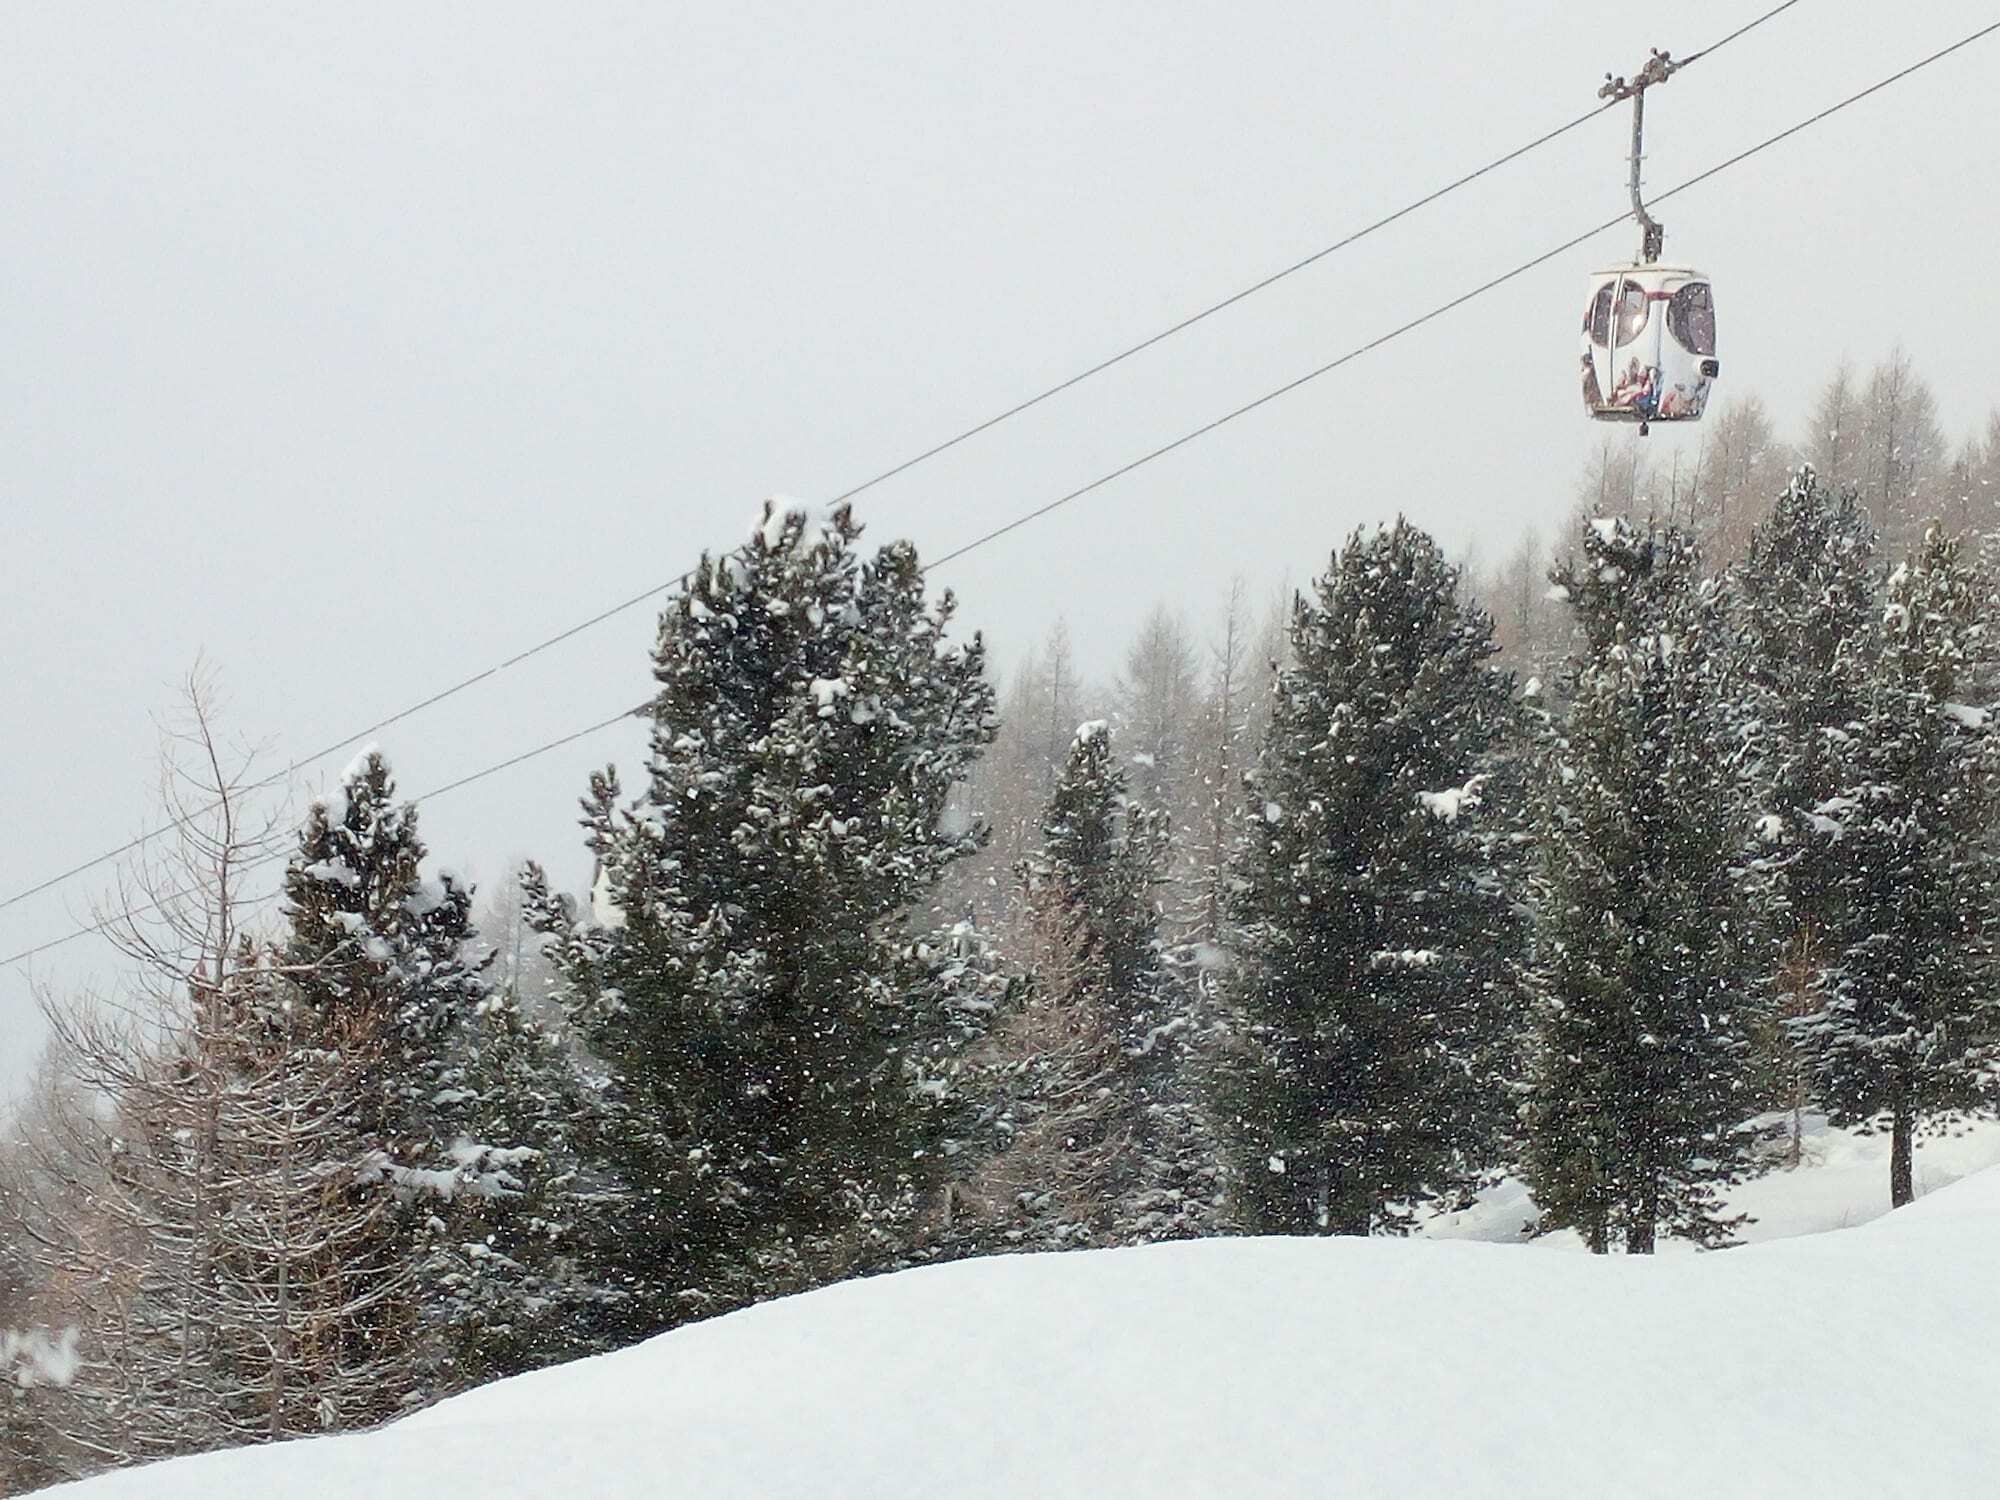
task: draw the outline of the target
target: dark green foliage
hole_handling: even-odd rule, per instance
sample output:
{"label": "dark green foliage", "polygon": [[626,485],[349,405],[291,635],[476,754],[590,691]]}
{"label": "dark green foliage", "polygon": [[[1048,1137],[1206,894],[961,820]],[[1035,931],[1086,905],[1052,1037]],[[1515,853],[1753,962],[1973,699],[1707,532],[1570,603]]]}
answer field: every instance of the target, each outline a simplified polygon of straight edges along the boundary
{"label": "dark green foliage", "polygon": [[1992,942],[1996,866],[1988,842],[1995,790],[1985,708],[1955,701],[1980,652],[1983,627],[1979,597],[1957,541],[1934,528],[1889,581],[1875,649],[1875,667],[1842,748],[1843,789],[1815,811],[1837,842],[1845,939],[1820,1010],[1793,1022],[1793,1032],[1810,1057],[1815,1091],[1837,1122],[1856,1123],[1886,1112],[1893,1133],[1891,1199],[1898,1206],[1913,1196],[1911,1137],[1925,1120],[1977,1107],[2000,1025]]}
{"label": "dark green foliage", "polygon": [[392,1168],[437,1168],[463,1125],[452,1038],[488,993],[481,967],[468,956],[472,894],[449,875],[430,881],[419,869],[425,856],[413,805],[400,802],[385,758],[371,749],[344,773],[339,789],[312,804],[283,881],[288,932],[282,956],[300,1000],[319,1021],[325,1035],[369,1056],[360,1125]]}
{"label": "dark green foliage", "polygon": [[1520,949],[1520,918],[1503,876],[1506,812],[1489,777],[1501,769],[1497,751],[1512,719],[1512,678],[1489,667],[1495,649],[1490,618],[1460,596],[1460,578],[1427,534],[1401,520],[1393,528],[1354,536],[1293,614],[1292,664],[1284,673],[1252,785],[1254,833],[1239,868],[1237,970],[1229,990],[1240,1024],[1229,1096],[1244,1216],[1256,1227],[1281,1232],[1407,1230],[1421,1205],[1457,1198],[1496,1157],[1505,1111],[1512,967]]}
{"label": "dark green foliage", "polygon": [[1845,941],[1842,850],[1837,825],[1818,810],[1843,786],[1842,753],[1864,696],[1876,628],[1875,534],[1852,491],[1835,498],[1809,467],[1796,472],[1751,536],[1746,556],[1733,575],[1747,706],[1757,725],[1757,849],[1751,886],[1767,944],[1755,977],[1768,989],[1770,1025],[1759,1025],[1753,1036],[1764,1103],[1791,1113],[1790,1164],[1803,1158],[1803,1114],[1810,1101],[1804,1062],[1782,1022],[1817,1009],[1828,973]]}
{"label": "dark green foliage", "polygon": [[804,514],[772,509],[744,549],[704,564],[663,615],[655,659],[652,747],[642,791],[628,807],[612,775],[595,780],[585,819],[600,866],[594,926],[538,897],[578,1041],[608,1068],[605,1174],[622,1185],[618,1256],[639,1326],[657,1327],[821,1279],[876,1254],[912,1221],[969,1118],[956,1082],[963,1045],[983,1030],[993,997],[960,943],[906,931],[906,912],[982,834],[946,818],[947,799],[994,732],[982,645],[948,645],[951,597],[927,605],[914,549],[893,543],[864,564],[854,548],[860,530],[844,507],[815,527]]}
{"label": "dark green foliage", "polygon": [[560,1034],[526,1014],[511,994],[489,996],[459,1039],[469,1134],[456,1155],[461,1188],[448,1212],[448,1232],[436,1239],[427,1269],[427,1297],[461,1384],[501,1376],[616,1347],[627,1327],[629,1292],[620,1284],[607,1230],[623,1207],[617,1185],[590,1165],[602,1151],[606,1118],[599,1090]]}
{"label": "dark green foliage", "polygon": [[1119,999],[1121,1029],[1127,1048],[1139,1050],[1165,1021],[1157,1006],[1166,981],[1159,948],[1160,915],[1155,893],[1164,881],[1170,845],[1169,823],[1164,809],[1137,804],[1129,797],[1127,776],[1113,758],[1109,728],[1100,720],[1080,726],[1043,819],[1041,851],[1023,864],[1021,875],[1029,900],[1042,899],[1077,922],[1085,956],[1098,968],[1102,989]]}
{"label": "dark green foliage", "polygon": [[1771,889],[1775,936],[1788,947],[1838,926],[1838,850],[1816,808],[1841,786],[1841,748],[1859,711],[1869,671],[1877,588],[1873,572],[1874,534],[1852,491],[1834,499],[1810,468],[1798,472],[1753,534],[1747,557],[1735,573],[1735,596],[1742,624],[1745,687],[1760,728],[1764,865],[1778,877]]}
{"label": "dark green foliage", "polygon": [[1524,1114],[1529,1139],[1525,1169],[1547,1228],[1574,1227],[1599,1251],[1619,1234],[1630,1251],[1650,1252],[1657,1228],[1710,1244],[1727,1237],[1715,1190],[1733,1178],[1749,1142],[1739,1123],[1748,1115],[1746,955],[1753,955],[1736,882],[1748,816],[1741,783],[1747,730],[1732,694],[1720,599],[1699,577],[1692,542],[1673,527],[1636,532],[1622,521],[1598,519],[1585,526],[1582,556],[1565,561],[1552,576],[1573,610],[1581,642],[1562,683],[1568,711],[1548,744],[1543,771],[1534,955],[1538,1047]]}
{"label": "dark green foliage", "polygon": [[414,807],[398,801],[387,763],[372,750],[350,768],[337,792],[313,805],[285,880],[290,933],[283,957],[293,988],[324,1044],[350,1057],[355,1069],[355,1120],[365,1160],[398,1209],[383,1220],[382,1257],[416,1270],[413,1292],[377,1313],[392,1329],[360,1331],[368,1341],[408,1340],[410,1366],[433,1395],[481,1378],[603,1348],[623,1295],[602,1269],[591,1238],[605,1192],[579,1161],[576,1145],[597,1123],[596,1101],[571,1054],[493,990],[470,950],[472,892],[448,875],[426,878]]}

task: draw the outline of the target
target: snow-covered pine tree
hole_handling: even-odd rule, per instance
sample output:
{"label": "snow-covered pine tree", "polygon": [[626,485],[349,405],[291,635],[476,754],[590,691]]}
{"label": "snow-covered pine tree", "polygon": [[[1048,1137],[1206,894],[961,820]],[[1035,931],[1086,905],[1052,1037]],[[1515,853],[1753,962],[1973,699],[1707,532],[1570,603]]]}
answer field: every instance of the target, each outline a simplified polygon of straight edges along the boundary
{"label": "snow-covered pine tree", "polygon": [[1733,1226],[1719,1217],[1716,1187],[1733,1177],[1750,1142],[1740,1123],[1751,1112],[1746,1035],[1757,951],[1746,935],[1736,870],[1746,842],[1748,814],[1743,787],[1744,724],[1730,679],[1727,633],[1717,590],[1699,577],[1693,541],[1675,527],[1636,529],[1620,519],[1596,518],[1583,527],[1583,550],[1551,573],[1576,618],[1581,641],[1561,684],[1568,709],[1546,749],[1533,959],[1538,1043],[1523,1115],[1527,1132],[1526,1173],[1547,1228],[1575,1227],[1599,1253],[1619,1234],[1632,1253],[1651,1253],[1658,1230],[1710,1244],[1724,1240]]}
{"label": "snow-covered pine tree", "polygon": [[[1069,934],[1075,969],[1066,982],[1078,1002],[1102,1007],[1112,1048],[1101,1084],[1113,1097],[1103,1131],[1123,1141],[1086,1228],[1091,1243],[1118,1244],[1195,1236],[1212,1219],[1221,1196],[1221,1166],[1193,1090],[1194,996],[1161,955],[1159,890],[1166,878],[1171,839],[1168,813],[1131,797],[1126,773],[1115,761],[1108,725],[1096,720],[1080,726],[1044,818],[1042,849],[1023,864],[1024,905],[1030,919]],[[1022,1106],[1033,1113],[1033,1087]]]}
{"label": "snow-covered pine tree", "polygon": [[1121,1028],[1135,1048],[1164,1022],[1158,1008],[1166,980],[1159,954],[1159,911],[1155,893],[1165,880],[1171,833],[1167,810],[1132,799],[1127,774],[1114,760],[1109,725],[1100,719],[1079,726],[1042,821],[1042,848],[1023,863],[1021,874],[1028,896],[1073,913],[1084,935],[1087,953],[1102,969],[1107,990],[1123,999]]}
{"label": "snow-covered pine tree", "polygon": [[1242,1211],[1254,1226],[1278,1232],[1406,1231],[1421,1206],[1458,1195],[1496,1158],[1513,1021],[1509,980],[1521,937],[1516,898],[1497,869],[1496,826],[1507,814],[1488,777],[1512,718],[1510,677],[1488,666],[1495,649],[1489,616],[1461,596],[1459,576],[1429,535],[1400,518],[1392,528],[1353,536],[1293,615],[1290,652],[1251,787],[1256,828],[1239,868],[1237,963],[1229,988],[1238,1030],[1224,1116],[1233,1121]]}
{"label": "snow-covered pine tree", "polygon": [[[489,994],[455,1040],[468,1138],[455,1163],[476,1173],[447,1215],[448,1231],[430,1256],[425,1289],[433,1320],[448,1348],[456,1383],[473,1383],[618,1347],[629,1333],[629,1295],[619,1281],[606,1230],[624,1204],[616,1182],[591,1164],[603,1154],[602,1134],[610,1122],[591,1074],[557,1026],[535,1017],[510,987]],[[484,1144],[499,1141],[533,1143],[509,1148]]]}
{"label": "snow-covered pine tree", "polygon": [[452,1039],[489,992],[481,967],[470,955],[472,893],[448,873],[432,881],[420,871],[425,855],[413,804],[398,801],[393,776],[381,752],[370,747],[342,773],[337,788],[312,802],[285,874],[285,966],[294,973],[300,1000],[333,1032],[367,1039],[375,1062],[362,1119],[391,1173],[441,1169],[462,1132],[464,1092],[459,1086]]}
{"label": "snow-covered pine tree", "polygon": [[910,932],[906,914],[983,835],[946,817],[947,802],[995,731],[982,642],[950,643],[951,595],[929,604],[914,548],[893,542],[864,564],[856,550],[860,529],[845,506],[822,518],[773,503],[743,549],[705,561],[663,614],[654,656],[657,691],[645,787],[627,807],[613,777],[600,775],[585,806],[590,845],[599,860],[592,925],[540,895],[535,901],[581,1042],[608,1066],[614,1121],[604,1165],[628,1195],[617,1226],[619,1261],[645,1318],[658,1327],[822,1279],[893,1244],[945,1173],[967,1113],[956,1081],[965,1044],[984,1029],[993,997],[964,940]]}
{"label": "snow-covered pine tree", "polygon": [[[545,1105],[568,1058],[535,1045],[493,1012],[485,960],[473,957],[472,890],[448,873],[426,877],[415,807],[400,800],[384,756],[371,748],[346,769],[334,791],[312,803],[284,879],[287,932],[282,959],[299,1002],[329,1043],[362,1059],[354,1115],[382,1186],[402,1205],[384,1224],[383,1264],[411,1263],[422,1271],[410,1305],[378,1309],[380,1326],[350,1331],[375,1347],[404,1340],[413,1394],[443,1394],[485,1371],[516,1366],[520,1357],[510,1351],[520,1319],[543,1321],[551,1314],[550,1293],[572,1274],[565,1247],[545,1232],[574,1212],[548,1200],[577,1179],[559,1162],[563,1128]],[[544,1171],[542,1151],[559,1153]]]}
{"label": "snow-covered pine tree", "polygon": [[[1835,498],[1808,466],[1795,473],[1750,538],[1747,555],[1733,575],[1748,706],[1760,727],[1756,775],[1759,854],[1753,866],[1765,935],[1774,946],[1769,958],[1775,1015],[1797,1017],[1817,1009],[1825,978],[1844,942],[1842,877],[1847,851],[1836,839],[1840,828],[1818,809],[1842,789],[1841,749],[1859,712],[1870,667],[1877,582],[1873,569],[1875,535],[1852,490]],[[1776,1026],[1760,1033],[1779,1104],[1792,1112],[1791,1162],[1800,1160],[1807,1077],[1787,1032]]]}
{"label": "snow-covered pine tree", "polygon": [[1913,1142],[1920,1127],[1982,1104],[2000,1027],[1992,936],[1997,867],[1989,835],[1997,791],[1988,729],[1990,708],[1957,701],[1985,630],[1978,594],[1957,540],[1934,527],[1888,582],[1872,676],[1843,754],[1846,786],[1816,810],[1838,828],[1842,890],[1848,912],[1847,938],[1820,1010],[1791,1024],[1811,1060],[1817,1094],[1838,1122],[1867,1122],[1886,1114],[1892,1139],[1890,1185],[1892,1207],[1914,1197]]}

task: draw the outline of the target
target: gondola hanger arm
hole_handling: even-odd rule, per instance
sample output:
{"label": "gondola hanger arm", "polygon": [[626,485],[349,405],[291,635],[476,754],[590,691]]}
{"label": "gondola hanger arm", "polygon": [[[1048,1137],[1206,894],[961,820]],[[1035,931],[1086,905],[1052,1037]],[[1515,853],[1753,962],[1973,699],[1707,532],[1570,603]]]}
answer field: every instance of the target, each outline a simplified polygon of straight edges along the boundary
{"label": "gondola hanger arm", "polygon": [[1630,98],[1633,104],[1633,120],[1629,183],[1634,216],[1642,228],[1641,262],[1655,264],[1664,250],[1664,226],[1652,218],[1643,201],[1641,175],[1643,152],[1644,94],[1649,87],[1667,81],[1680,66],[1665,49],[1653,48],[1645,65],[1630,78],[1607,73],[1597,95],[1613,102]]}

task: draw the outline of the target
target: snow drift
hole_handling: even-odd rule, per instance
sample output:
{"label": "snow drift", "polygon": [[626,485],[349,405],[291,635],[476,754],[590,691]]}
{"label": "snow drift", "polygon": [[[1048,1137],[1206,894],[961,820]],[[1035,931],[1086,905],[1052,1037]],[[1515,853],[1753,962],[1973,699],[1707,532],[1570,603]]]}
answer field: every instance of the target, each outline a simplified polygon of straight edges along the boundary
{"label": "snow drift", "polygon": [[297,1500],[692,1497],[1453,1496],[1957,1497],[1989,1494],[2000,1458],[2000,1300],[1992,1292],[2000,1225],[2000,1170],[1987,1170],[1864,1227],[1707,1255],[1601,1259],[1452,1241],[1216,1240],[1131,1250],[995,1259],[903,1273],[768,1304],[594,1360],[489,1386],[376,1432],[188,1458],[55,1491],[87,1500],[265,1495]]}

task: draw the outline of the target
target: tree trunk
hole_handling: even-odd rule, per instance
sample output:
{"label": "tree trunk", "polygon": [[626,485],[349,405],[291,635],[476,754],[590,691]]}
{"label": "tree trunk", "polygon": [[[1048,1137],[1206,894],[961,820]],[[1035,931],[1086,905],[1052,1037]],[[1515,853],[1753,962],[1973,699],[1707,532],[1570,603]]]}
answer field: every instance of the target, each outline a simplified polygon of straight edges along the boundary
{"label": "tree trunk", "polygon": [[1635,1190],[1628,1204],[1628,1222],[1625,1230],[1626,1250],[1630,1255],[1653,1255],[1655,1248],[1659,1207],[1659,1192],[1656,1178],[1648,1175]]}
{"label": "tree trunk", "polygon": [[1914,1113],[1906,1104],[1898,1102],[1893,1113],[1891,1168],[1890,1184],[1892,1209],[1902,1207],[1913,1201],[1913,1149]]}
{"label": "tree trunk", "polygon": [[[1809,923],[1801,927],[1788,963],[1789,995],[1784,1011],[1784,1018],[1793,1019],[1811,1014],[1814,1008],[1813,979],[1816,972],[1817,930]],[[1803,1163],[1803,1115],[1809,1100],[1806,1067],[1797,1047],[1781,1028],[1779,1034],[1781,1050],[1791,1087],[1791,1133],[1787,1156],[1787,1168],[1796,1169]]]}

